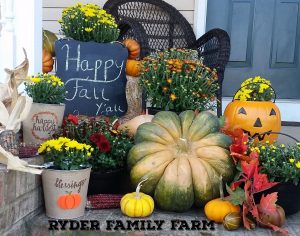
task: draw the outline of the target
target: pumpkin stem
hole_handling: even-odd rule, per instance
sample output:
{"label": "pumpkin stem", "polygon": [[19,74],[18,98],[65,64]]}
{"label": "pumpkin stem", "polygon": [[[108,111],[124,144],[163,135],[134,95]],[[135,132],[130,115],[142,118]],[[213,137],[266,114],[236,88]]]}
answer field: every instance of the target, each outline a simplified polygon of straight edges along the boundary
{"label": "pumpkin stem", "polygon": [[136,189],[136,198],[140,198],[140,193],[139,195],[140,191],[141,187],[142,187],[142,183],[148,180],[148,178],[145,178],[145,179],[139,182]]}
{"label": "pumpkin stem", "polygon": [[223,179],[221,175],[220,177],[219,186],[220,196],[221,200],[224,200],[223,183],[222,179]]}
{"label": "pumpkin stem", "polygon": [[189,150],[189,145],[187,141],[187,139],[181,138],[179,138],[178,145],[180,152],[188,152]]}

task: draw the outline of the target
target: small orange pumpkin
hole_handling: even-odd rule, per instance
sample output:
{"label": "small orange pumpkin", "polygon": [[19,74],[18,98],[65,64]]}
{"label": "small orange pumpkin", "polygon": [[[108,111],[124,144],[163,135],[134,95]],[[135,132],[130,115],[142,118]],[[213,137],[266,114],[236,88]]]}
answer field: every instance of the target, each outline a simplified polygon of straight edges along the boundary
{"label": "small orange pumpkin", "polygon": [[67,194],[63,195],[60,196],[57,201],[58,206],[63,209],[73,209],[77,208],[80,204],[81,202],[81,198],[80,194],[72,194],[71,192],[67,192]]}
{"label": "small orange pumpkin", "polygon": [[267,140],[271,143],[277,139],[278,135],[276,134],[268,134],[256,136],[259,134],[267,132],[280,132],[281,128],[281,117],[279,109],[276,104],[271,101],[245,101],[235,100],[228,104],[224,112],[224,115],[228,124],[230,130],[232,131],[236,128],[240,128],[251,137],[257,137],[254,141],[267,141]]}
{"label": "small orange pumpkin", "polygon": [[135,40],[130,38],[123,40],[123,43],[128,50],[128,59],[137,59],[135,58],[139,57],[140,53],[140,44]]}
{"label": "small orange pumpkin", "polygon": [[141,63],[140,61],[128,59],[126,63],[126,74],[131,76],[138,77],[140,75],[141,71]]}
{"label": "small orange pumpkin", "polygon": [[235,213],[240,213],[240,207],[232,204],[231,202],[224,199],[223,187],[222,180],[222,176],[220,179],[219,191],[220,189],[220,198],[214,199],[205,204],[204,211],[206,216],[209,220],[213,220],[217,223],[222,223],[224,219],[224,217],[230,213],[237,212]]}
{"label": "small orange pumpkin", "polygon": [[42,60],[42,69],[43,73],[47,73],[53,70],[54,61],[50,52],[49,52],[45,49],[43,49]]}

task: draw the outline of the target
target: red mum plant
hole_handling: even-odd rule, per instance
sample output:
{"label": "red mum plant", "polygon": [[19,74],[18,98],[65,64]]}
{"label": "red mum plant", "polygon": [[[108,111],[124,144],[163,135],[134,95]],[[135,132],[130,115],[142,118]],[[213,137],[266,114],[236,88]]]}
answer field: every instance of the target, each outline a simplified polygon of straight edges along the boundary
{"label": "red mum plant", "polygon": [[249,141],[247,134],[244,134],[242,130],[238,129],[230,134],[232,138],[233,142],[230,148],[231,154],[236,164],[239,173],[230,187],[226,186],[229,195],[228,200],[237,205],[241,205],[242,207],[243,224],[245,228],[249,230],[254,227],[253,221],[256,221],[260,225],[272,228],[273,230],[288,234],[287,230],[280,228],[282,224],[280,223],[270,221],[272,214],[277,214],[278,205],[276,205],[277,197],[277,192],[275,193],[267,194],[266,196],[262,195],[260,202],[258,204],[254,196],[258,193],[268,189],[279,183],[274,182],[270,182],[266,174],[260,173],[261,168],[259,161],[259,153],[254,147],[251,152],[248,146]]}
{"label": "red mum plant", "polygon": [[118,130],[119,123],[117,119],[113,117],[78,117],[73,115],[69,115],[65,120],[65,124],[55,135],[56,137],[63,136],[73,139],[77,141],[86,143],[92,146],[94,150],[92,158],[90,158],[90,162],[93,170],[102,170],[122,168],[126,166],[126,159],[128,152],[133,145],[133,140],[126,131],[122,131]]}

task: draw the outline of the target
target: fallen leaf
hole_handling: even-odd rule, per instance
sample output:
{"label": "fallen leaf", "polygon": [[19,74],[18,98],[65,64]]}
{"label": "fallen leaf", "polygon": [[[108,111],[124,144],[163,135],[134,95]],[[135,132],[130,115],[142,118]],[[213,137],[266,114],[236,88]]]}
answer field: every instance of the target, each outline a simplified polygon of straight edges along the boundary
{"label": "fallen leaf", "polygon": [[232,190],[226,183],[226,189],[229,194],[229,196],[225,198],[233,204],[236,205],[242,205],[245,200],[245,193],[243,189],[239,187],[238,187],[234,190]]}
{"label": "fallen leaf", "polygon": [[243,204],[243,215],[242,213],[243,217],[243,223],[244,227],[248,230],[251,230],[251,226],[250,225],[247,217],[248,211],[247,206],[246,208],[245,204]]}
{"label": "fallen leaf", "polygon": [[278,193],[276,192],[273,193],[265,195],[267,196],[262,195],[259,206],[259,211],[263,213],[268,215],[272,215],[272,214],[276,213],[276,202],[278,198]]}
{"label": "fallen leaf", "polygon": [[259,165],[258,159],[251,159],[251,161],[250,162],[242,161],[241,164],[242,170],[245,175],[250,179],[253,178],[255,171],[259,170],[258,169],[258,165]]}

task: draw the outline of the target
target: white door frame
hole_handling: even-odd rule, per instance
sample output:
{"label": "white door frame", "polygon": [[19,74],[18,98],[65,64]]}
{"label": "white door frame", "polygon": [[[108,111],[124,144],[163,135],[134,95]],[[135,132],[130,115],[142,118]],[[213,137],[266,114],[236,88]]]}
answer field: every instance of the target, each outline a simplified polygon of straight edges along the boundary
{"label": "white door frame", "polygon": [[24,59],[24,54],[22,48],[26,50],[29,61],[29,75],[32,75],[41,72],[42,66],[42,1],[28,0],[1,0],[1,15],[0,24],[2,24],[0,35],[0,55],[5,55],[0,57],[0,83],[5,82],[6,74],[4,68],[12,69],[22,62]]}
{"label": "white door frame", "polygon": [[[300,100],[294,99],[278,99],[276,102],[281,112],[282,121],[293,122],[300,122]],[[198,38],[206,32],[206,28],[207,8],[207,4],[208,0],[195,0],[194,24],[194,31],[197,38]],[[223,97],[222,102],[223,112],[227,105],[232,99],[228,97]]]}
{"label": "white door frame", "polygon": [[207,7],[207,1],[209,0],[195,0],[194,19],[194,30],[196,37],[197,38],[198,38],[206,32],[206,25]]}

